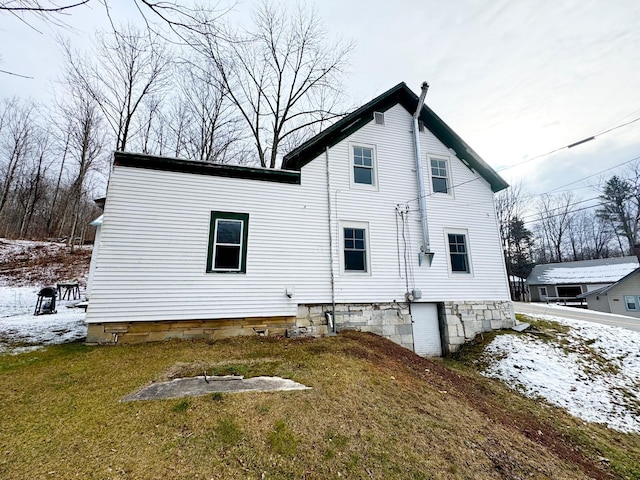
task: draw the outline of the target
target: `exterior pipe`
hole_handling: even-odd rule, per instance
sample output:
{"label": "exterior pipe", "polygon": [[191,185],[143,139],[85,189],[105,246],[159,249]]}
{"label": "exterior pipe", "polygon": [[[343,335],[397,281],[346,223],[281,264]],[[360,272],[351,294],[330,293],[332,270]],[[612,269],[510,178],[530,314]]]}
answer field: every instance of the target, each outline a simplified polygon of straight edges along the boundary
{"label": "exterior pipe", "polygon": [[325,152],[326,165],[327,187],[328,211],[329,242],[330,252],[329,258],[330,260],[331,295],[332,302],[331,321],[329,326],[334,334],[337,331],[335,313],[335,308],[336,304],[335,299],[335,279],[333,259],[333,244],[332,221],[332,211],[331,196],[330,181],[329,158],[329,147],[326,147]]}
{"label": "exterior pipe", "polygon": [[422,229],[422,244],[419,256],[419,263],[422,264],[422,258],[426,255],[429,264],[430,266],[433,255],[430,250],[430,246],[425,195],[424,178],[421,158],[421,154],[419,134],[419,126],[418,121],[429,86],[428,82],[423,82],[421,94],[419,98],[417,107],[413,115],[413,125],[414,147],[416,166],[416,170],[418,186],[419,204]]}

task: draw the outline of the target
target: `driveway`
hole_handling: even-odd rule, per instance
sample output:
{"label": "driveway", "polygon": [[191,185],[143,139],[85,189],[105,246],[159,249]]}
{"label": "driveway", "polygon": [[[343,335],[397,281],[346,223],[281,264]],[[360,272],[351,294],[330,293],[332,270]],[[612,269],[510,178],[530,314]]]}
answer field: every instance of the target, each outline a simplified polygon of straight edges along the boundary
{"label": "driveway", "polygon": [[615,326],[631,330],[640,332],[640,319],[632,317],[598,312],[590,310],[555,305],[551,305],[544,303],[533,303],[513,302],[515,312],[524,314],[535,315],[548,315],[592,322],[610,326]]}

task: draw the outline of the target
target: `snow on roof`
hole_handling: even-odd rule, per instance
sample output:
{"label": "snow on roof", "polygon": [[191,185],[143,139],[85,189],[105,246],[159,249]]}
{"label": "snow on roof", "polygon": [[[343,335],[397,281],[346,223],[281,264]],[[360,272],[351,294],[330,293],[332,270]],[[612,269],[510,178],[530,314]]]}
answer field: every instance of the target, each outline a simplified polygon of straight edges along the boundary
{"label": "snow on roof", "polygon": [[633,256],[624,257],[549,264],[539,265],[535,266],[527,280],[528,285],[563,284],[579,284],[602,283],[611,283],[616,282],[639,267],[639,263],[637,257]]}

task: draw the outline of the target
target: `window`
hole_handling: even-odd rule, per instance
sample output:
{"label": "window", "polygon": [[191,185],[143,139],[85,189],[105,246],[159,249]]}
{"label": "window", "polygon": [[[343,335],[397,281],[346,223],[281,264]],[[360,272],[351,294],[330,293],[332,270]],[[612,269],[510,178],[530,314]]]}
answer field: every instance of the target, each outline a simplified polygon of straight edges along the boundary
{"label": "window", "polygon": [[470,266],[465,234],[459,233],[447,233],[448,241],[451,272],[454,273],[470,273]]}
{"label": "window", "polygon": [[433,193],[449,193],[448,164],[447,166],[448,161],[446,159],[430,158],[431,175],[432,183],[432,189]]}
{"label": "window", "polygon": [[375,166],[375,151],[373,147],[370,147],[358,145],[352,145],[352,184],[358,185],[375,187],[376,183]]}
{"label": "window", "polygon": [[624,300],[626,308],[629,311],[637,311],[638,309],[638,297],[634,296],[624,296]]}
{"label": "window", "polygon": [[248,225],[249,215],[241,213],[221,212],[211,212],[209,243],[207,259],[207,272],[246,273],[246,268]]}
{"label": "window", "polygon": [[569,298],[576,297],[582,293],[582,289],[580,285],[573,285],[571,286],[557,286],[556,289],[558,297]]}
{"label": "window", "polygon": [[539,290],[540,297],[547,297],[548,295],[547,291],[547,287],[539,287],[538,286]]}
{"label": "window", "polygon": [[347,226],[343,228],[344,269],[345,272],[360,272],[364,273],[368,272],[367,243],[367,229],[363,227]]}
{"label": "window", "polygon": [[376,124],[381,125],[385,125],[385,117],[383,112],[374,112],[374,120]]}

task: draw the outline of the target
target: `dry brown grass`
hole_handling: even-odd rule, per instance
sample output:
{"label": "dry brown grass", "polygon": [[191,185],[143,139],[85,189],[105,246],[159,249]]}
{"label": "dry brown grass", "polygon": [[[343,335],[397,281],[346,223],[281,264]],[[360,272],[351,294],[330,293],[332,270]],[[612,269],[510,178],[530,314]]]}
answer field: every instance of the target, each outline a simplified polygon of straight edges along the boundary
{"label": "dry brown grass", "polygon": [[[493,380],[483,378],[465,368],[453,369],[442,361],[425,360],[381,338],[364,334],[349,333],[333,338],[292,340],[264,338],[239,338],[213,344],[179,341],[135,346],[101,347],[67,345],[18,356],[0,356],[0,478],[105,478],[116,479],[199,478],[312,479],[343,478],[372,479],[406,478],[443,479],[548,479],[623,478],[594,452],[602,435],[628,457],[620,465],[640,465],[639,437],[614,433],[601,427],[587,426],[557,410],[520,397]],[[149,382],[181,372],[213,366],[242,366],[248,375],[273,374],[293,379],[314,388],[308,391],[214,395],[189,399],[120,403],[119,399]]]}
{"label": "dry brown grass", "polygon": [[88,272],[92,249],[91,246],[76,247],[73,253],[64,243],[11,241],[0,239],[0,278],[9,285],[54,285],[58,282],[78,278],[83,286]]}

